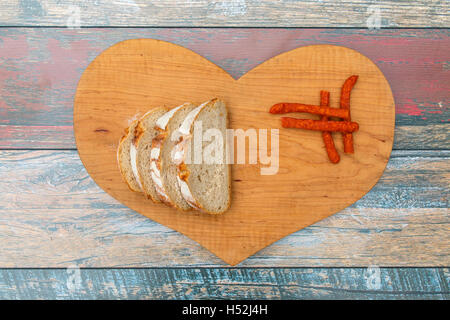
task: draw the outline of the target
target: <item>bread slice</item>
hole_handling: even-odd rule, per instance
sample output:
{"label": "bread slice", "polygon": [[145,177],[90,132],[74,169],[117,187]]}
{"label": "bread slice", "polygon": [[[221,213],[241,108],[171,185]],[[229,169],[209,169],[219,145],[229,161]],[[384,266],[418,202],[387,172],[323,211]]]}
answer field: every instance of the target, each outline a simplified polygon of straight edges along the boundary
{"label": "bread slice", "polygon": [[138,120],[134,120],[131,124],[125,131],[124,135],[120,140],[118,149],[117,154],[118,163],[120,171],[124,180],[132,191],[138,192],[142,192],[142,187],[138,179],[137,170],[131,163],[131,150],[136,131]]}
{"label": "bread slice", "polygon": [[150,199],[156,203],[160,202],[160,200],[151,177],[151,147],[153,139],[159,134],[159,131],[154,128],[157,120],[166,113],[168,112],[168,108],[164,107],[158,107],[149,111],[140,119],[136,128],[134,140],[130,147],[130,155],[133,172],[135,167],[138,177],[137,181],[140,182],[141,188],[145,195]]}
{"label": "bread slice", "polygon": [[156,127],[161,133],[153,140],[151,154],[152,164],[151,168],[152,170],[151,174],[158,194],[160,198],[164,203],[184,211],[193,209],[184,199],[179,188],[177,181],[177,166],[173,162],[171,156],[172,149],[177,141],[177,130],[187,114],[191,112],[196,106],[190,103],[186,103],[178,107],[174,108],[157,120]]}
{"label": "bread slice", "polygon": [[[228,126],[228,114],[226,106],[224,102],[218,99],[214,99],[195,108],[184,120],[179,129],[181,137],[173,153],[173,161],[178,164],[178,174],[177,179],[183,198],[193,207],[210,214],[219,214],[224,212],[229,208],[231,201],[231,172],[230,167],[227,163],[226,139],[227,135],[226,130]],[[192,139],[194,132],[195,123],[201,121],[202,137],[205,137],[205,132],[215,130],[220,132],[221,136],[215,136],[215,139],[222,139],[222,141],[202,141],[201,149],[202,153],[201,161],[196,161],[195,151],[201,146],[192,146]],[[217,158],[208,160],[206,156],[208,154],[207,149],[213,143],[218,143],[223,147],[214,150],[221,150],[222,154]],[[192,160],[187,158],[189,150],[191,150]]]}

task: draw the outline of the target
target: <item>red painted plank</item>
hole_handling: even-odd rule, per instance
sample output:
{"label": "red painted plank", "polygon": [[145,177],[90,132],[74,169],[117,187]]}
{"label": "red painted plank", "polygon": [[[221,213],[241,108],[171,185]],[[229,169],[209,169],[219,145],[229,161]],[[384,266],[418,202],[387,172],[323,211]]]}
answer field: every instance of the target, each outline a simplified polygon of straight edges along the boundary
{"label": "red painted plank", "polygon": [[[38,147],[42,148],[63,147],[73,147],[73,134],[70,130],[54,131],[56,127],[72,127],[73,98],[77,83],[84,69],[102,50],[119,41],[132,38],[155,38],[173,42],[194,50],[219,65],[237,78],[258,64],[280,53],[301,46],[323,43],[346,46],[359,51],[373,60],[385,74],[392,87],[397,106],[397,126],[401,135],[414,127],[427,127],[428,136],[427,141],[438,139],[438,146],[448,146],[448,134],[442,135],[442,129],[449,121],[450,70],[449,66],[450,30],[408,30],[302,29],[162,29],[155,28],[141,29],[84,29],[78,30],[41,28],[37,29],[5,28],[0,35],[0,126],[17,126],[9,129],[2,128],[0,136],[3,140],[0,147],[7,148]],[[418,141],[416,146],[397,144],[396,148],[427,149],[431,147]],[[18,133],[18,128],[23,128],[22,138],[16,141],[11,135],[12,131]],[[401,136],[396,141],[411,140]],[[28,130],[33,133],[27,142]]]}

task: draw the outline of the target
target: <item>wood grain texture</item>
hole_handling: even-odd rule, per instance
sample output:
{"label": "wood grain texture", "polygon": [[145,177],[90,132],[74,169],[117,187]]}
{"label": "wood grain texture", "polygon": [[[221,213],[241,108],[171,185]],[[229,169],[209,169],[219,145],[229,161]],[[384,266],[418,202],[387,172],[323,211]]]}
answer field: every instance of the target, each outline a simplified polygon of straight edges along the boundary
{"label": "wood grain texture", "polygon": [[[392,149],[395,120],[395,104],[389,84],[375,64],[358,52],[341,46],[319,45],[298,48],[269,59],[236,80],[223,70],[201,56],[181,46],[154,39],[135,39],[121,42],[107,49],[88,66],[78,84],[74,105],[74,129],[78,152],[89,174],[100,187],[122,203],[142,214],[193,239],[231,265],[235,265],[266,246],[290,234],[340,211],[358,200],[374,186],[383,172]],[[222,99],[227,105],[230,129],[241,130],[276,130],[277,140],[270,139],[276,151],[272,150],[271,175],[264,174],[269,164],[249,160],[245,161],[250,149],[268,152],[267,146],[237,145],[231,168],[232,185],[231,206],[223,215],[211,215],[194,212],[187,214],[167,206],[156,205],[138,193],[131,191],[119,172],[117,157],[118,144],[126,129],[134,119],[146,113],[149,107],[164,106],[175,107],[189,100],[198,104],[213,98]],[[309,104],[318,104],[320,90],[329,90],[331,94],[330,106],[337,108],[343,82],[354,73],[359,76],[358,85],[351,92],[352,119],[358,122],[360,128],[354,136],[355,153],[342,158],[339,164],[332,164],[327,157],[320,132],[281,128],[280,117],[269,113],[268,109],[279,101],[299,101]],[[342,140],[336,138],[336,147],[342,154],[344,149]],[[242,151],[245,163],[240,164],[236,162]]]}
{"label": "wood grain texture", "polygon": [[448,2],[444,0],[430,1],[425,0],[400,2],[387,0],[374,2],[369,0],[351,1],[340,1],[338,6],[333,0],[309,0],[303,1],[283,0],[279,1],[261,0],[229,0],[225,1],[189,0],[159,0],[155,1],[135,0],[110,1],[106,0],[89,0],[81,2],[70,0],[7,0],[0,5],[1,25],[12,26],[108,26],[156,26],[160,27],[187,26],[219,26],[228,27],[232,26],[259,27],[358,27],[366,28],[374,25],[379,18],[380,27],[448,27],[450,22]]}
{"label": "wood grain texture", "polygon": [[19,299],[48,299],[52,300],[69,299],[109,300],[114,299],[174,299],[178,300],[191,299],[266,299],[270,300],[289,299],[363,299],[376,300],[431,299],[450,300],[450,272],[448,268],[371,268],[294,268],[290,269],[276,268],[228,268],[224,269],[210,268],[124,269],[32,269],[0,270],[0,299],[14,300]]}
{"label": "wood grain texture", "polygon": [[[79,159],[76,151],[0,151],[0,244],[0,268],[66,267],[73,264],[83,267],[190,267],[223,266],[223,262],[191,240],[146,218],[122,205],[102,191],[90,178]],[[381,266],[448,266],[450,262],[449,251],[449,169],[450,151],[427,152],[395,151],[380,182],[364,197],[349,208],[320,222],[280,240],[246,260],[239,266],[303,266],[307,267],[366,266],[373,264]]]}
{"label": "wood grain texture", "polygon": [[102,50],[119,41],[131,38],[153,38],[170,41],[187,47],[202,55],[227,71],[236,79],[260,63],[282,52],[301,46],[319,43],[341,45],[360,51],[377,64],[391,84],[396,103],[396,133],[394,149],[450,149],[450,140],[448,126],[450,105],[448,95],[450,88],[447,49],[450,45],[450,34],[448,30],[364,30],[342,29],[128,29],[89,29],[77,30],[41,28],[37,29],[2,28],[0,34],[0,148],[23,149],[75,148],[72,127],[73,98],[77,83],[83,70]]}

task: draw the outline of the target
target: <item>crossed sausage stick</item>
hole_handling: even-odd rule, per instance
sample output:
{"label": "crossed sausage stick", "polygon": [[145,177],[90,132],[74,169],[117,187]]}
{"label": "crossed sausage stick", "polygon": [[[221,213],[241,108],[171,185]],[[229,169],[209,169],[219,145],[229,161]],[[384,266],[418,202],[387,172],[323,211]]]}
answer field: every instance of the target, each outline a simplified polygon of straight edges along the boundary
{"label": "crossed sausage stick", "polygon": [[[350,111],[350,95],[353,88],[358,78],[358,75],[354,75],[345,80],[341,90],[340,104],[340,108]],[[344,150],[345,153],[354,153],[353,138],[352,133],[346,132],[344,134],[343,132]],[[350,122],[350,114],[348,119]]]}
{"label": "crossed sausage stick", "polygon": [[[332,163],[337,163],[340,161],[340,157],[335,147],[334,141],[332,137],[331,132],[327,131],[323,131],[322,134],[323,139],[327,153],[329,158]],[[323,106],[329,106],[329,101],[330,93],[327,91],[321,91],[320,94],[320,105]],[[329,117],[325,116],[322,116],[321,119],[323,121],[327,121]]]}
{"label": "crossed sausage stick", "polygon": [[[297,103],[279,103],[272,106],[269,112],[275,114],[298,112],[303,112],[321,115],[321,120],[298,119],[287,117],[282,117],[281,120],[283,128],[296,128],[322,131],[323,140],[329,158],[332,163],[338,163],[340,158],[335,147],[331,132],[342,132],[344,144],[344,153],[354,153],[353,140],[352,132],[356,131],[360,128],[356,122],[351,122],[350,109],[350,94],[358,78],[357,74],[347,78],[341,89],[340,109],[329,108],[329,91],[320,91],[320,106],[309,105]],[[344,121],[329,121],[328,116],[342,118]]]}

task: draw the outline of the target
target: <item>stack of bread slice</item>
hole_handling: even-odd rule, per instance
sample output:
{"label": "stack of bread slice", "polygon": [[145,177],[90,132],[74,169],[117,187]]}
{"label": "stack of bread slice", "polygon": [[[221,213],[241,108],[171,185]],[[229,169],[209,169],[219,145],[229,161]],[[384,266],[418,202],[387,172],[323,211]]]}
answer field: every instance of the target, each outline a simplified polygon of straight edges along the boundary
{"label": "stack of bread slice", "polygon": [[[165,107],[160,107],[152,109],[139,119],[135,121],[125,130],[125,134],[120,141],[117,155],[119,167],[124,180],[132,191],[140,192],[156,203],[162,203],[183,211],[195,209],[211,214],[219,214],[224,212],[229,208],[231,201],[231,176],[230,167],[227,163],[226,144],[228,121],[228,113],[224,101],[213,99],[199,105],[188,103],[169,109]],[[212,142],[221,147],[216,149],[223,154],[214,154],[212,159],[207,157]],[[196,136],[201,137],[200,141],[194,143],[194,129]],[[215,139],[209,139],[212,132]],[[205,135],[208,140],[204,141]]]}

